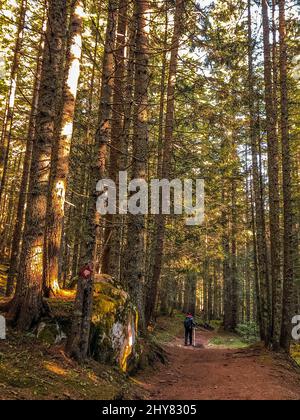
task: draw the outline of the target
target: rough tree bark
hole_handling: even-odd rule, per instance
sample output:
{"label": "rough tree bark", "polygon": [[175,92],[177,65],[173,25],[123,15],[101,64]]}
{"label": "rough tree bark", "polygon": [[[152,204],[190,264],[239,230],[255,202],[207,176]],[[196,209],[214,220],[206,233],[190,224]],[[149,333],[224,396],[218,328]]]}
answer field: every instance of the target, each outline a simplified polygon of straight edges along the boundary
{"label": "rough tree bark", "polygon": [[285,8],[286,4],[285,0],[279,0],[279,22],[280,44],[280,79],[281,101],[281,130],[282,152],[283,187],[284,221],[284,261],[283,274],[284,278],[283,291],[283,321],[281,335],[281,346],[289,353],[290,347],[291,335],[290,331],[291,327],[291,320],[295,306],[294,291],[293,254],[293,217],[292,194],[292,182],[291,173],[292,167],[289,132],[288,88],[287,69],[287,36],[286,27]]}
{"label": "rough tree bark", "polygon": [[270,207],[269,215],[270,229],[271,253],[271,267],[272,289],[272,343],[274,350],[279,349],[280,341],[282,314],[282,281],[280,269],[280,207],[279,184],[279,148],[277,135],[276,118],[276,104],[274,104],[274,90],[272,82],[272,69],[270,39],[268,0],[262,0],[263,29],[264,59],[265,106],[266,110],[266,120],[268,152],[269,197]]}
{"label": "rough tree bark", "polygon": [[269,288],[270,282],[267,244],[266,237],[266,233],[265,212],[262,194],[261,193],[262,189],[258,157],[258,141],[260,141],[259,135],[260,131],[259,116],[256,112],[255,99],[255,81],[254,76],[253,53],[252,24],[252,19],[251,0],[248,0],[248,74],[249,96],[250,135],[252,160],[253,188],[253,197],[255,204],[255,208],[253,208],[253,227],[255,227],[256,235],[255,250],[257,250],[257,258],[255,261],[258,267],[257,300],[258,304],[259,318],[261,322],[260,329],[261,333],[261,337],[268,345],[270,338],[270,329],[269,327],[271,318],[269,297],[270,293]]}
{"label": "rough tree bark", "polygon": [[95,211],[95,207],[97,196],[96,188],[97,182],[105,177],[107,164],[108,145],[110,140],[111,128],[111,105],[113,89],[113,73],[114,65],[113,55],[115,39],[117,2],[113,0],[109,3],[105,44],[103,60],[102,82],[100,95],[99,120],[95,138],[95,142],[91,150],[90,163],[90,173],[88,190],[89,196],[87,203],[87,223],[84,227],[83,225],[80,250],[80,263],[82,266],[87,264],[93,267],[93,273],[86,279],[79,275],[71,332],[69,336],[66,348],[69,354],[81,362],[85,361],[88,355],[88,347],[91,324],[91,318],[93,299],[93,288],[94,276],[97,270],[97,239],[100,235],[100,231],[99,214]]}
{"label": "rough tree bark", "polygon": [[224,255],[223,260],[223,282],[224,288],[223,292],[224,310],[224,329],[228,331],[232,330],[232,310],[231,306],[232,288],[231,277],[230,254],[230,246],[229,223],[229,216],[226,210],[226,202],[228,201],[226,189],[225,185],[223,185],[222,190],[222,207],[223,205],[222,214],[222,245]]}
{"label": "rough tree bark", "polygon": [[31,110],[29,121],[28,131],[26,145],[26,149],[23,164],[23,170],[19,196],[17,210],[16,219],[12,242],[10,264],[8,275],[6,292],[6,296],[12,296],[14,289],[15,277],[18,269],[20,257],[20,252],[23,229],[24,221],[25,206],[27,199],[28,183],[30,171],[34,137],[35,137],[36,123],[36,119],[38,108],[39,95],[41,79],[42,63],[41,57],[43,56],[43,53],[45,41],[45,33],[43,32],[39,46],[37,56],[37,65],[35,75],[35,81],[33,90],[33,94]]}
{"label": "rough tree bark", "polygon": [[117,0],[110,0],[109,3],[106,36],[105,41],[102,74],[101,91],[100,95],[99,116],[98,128],[96,134],[96,143],[99,150],[98,154],[99,164],[100,179],[105,177],[107,169],[108,146],[110,142],[111,134],[112,104],[114,80],[114,54],[116,31],[116,21],[118,4]]}
{"label": "rough tree bark", "polygon": [[57,118],[57,95],[59,90],[63,47],[66,23],[66,0],[50,0],[48,6],[48,17],[46,39],[43,61],[39,102],[36,123],[36,132],[33,151],[29,185],[29,196],[27,204],[26,216],[21,256],[21,262],[20,271],[18,275],[16,292],[9,311],[9,318],[13,320],[20,329],[28,331],[39,319],[43,310],[42,288],[43,270],[43,247],[47,200],[48,187],[50,171],[51,151],[54,135],[55,122]]}
{"label": "rough tree bark", "polygon": [[237,183],[234,178],[231,183],[231,233],[230,231],[231,237],[231,313],[232,311],[231,320],[231,329],[236,330],[238,323],[238,316],[239,300],[238,296],[239,292],[238,283],[238,274],[237,259],[238,261],[237,252],[237,197],[236,193],[237,187]]}
{"label": "rough tree bark", "polygon": [[[102,86],[99,86],[99,90],[95,89],[96,85],[96,70],[98,63],[98,50],[100,34],[100,22],[101,8],[99,3],[97,6],[97,21],[95,29],[95,42],[93,55],[91,77],[89,91],[87,113],[87,118],[84,142],[89,148],[95,141],[92,134],[93,114],[94,97],[99,92]],[[71,271],[71,278],[75,278],[78,273],[78,266],[80,257],[81,241],[84,223],[77,223],[74,232],[73,240],[74,244],[74,248],[72,257],[72,261],[70,261]],[[82,180],[80,183],[79,193],[84,197],[88,194],[89,182],[90,173],[83,166],[82,171]],[[83,200],[77,209],[75,217],[79,220],[86,220],[87,208],[87,202]],[[67,222],[65,226],[69,226]]]}
{"label": "rough tree bark", "polygon": [[76,101],[78,84],[80,73],[80,65],[82,48],[83,15],[84,13],[82,0],[74,0],[71,5],[71,13],[65,70],[62,100],[58,124],[56,128],[55,142],[52,149],[50,181],[47,208],[47,212],[44,249],[44,272],[43,287],[45,296],[49,297],[57,294],[60,290],[59,279],[59,258],[60,254],[65,210],[65,201],[67,182],[69,171],[69,161],[73,130],[73,123]]}
{"label": "rough tree bark", "polygon": [[[115,181],[118,189],[118,177],[119,171],[123,171],[126,169],[127,147],[127,142],[124,137],[123,132],[124,126],[125,104],[124,102],[126,66],[125,64],[127,39],[127,18],[128,0],[120,0],[118,7],[118,21],[115,54],[115,61],[114,88],[112,114],[112,122],[109,169],[109,178]],[[122,230],[122,224],[123,216],[118,214],[116,215],[106,215],[105,242],[105,248],[103,258],[103,272],[110,275],[118,281],[120,277],[121,244]]]}
{"label": "rough tree bark", "polygon": [[[135,79],[134,83],[135,87],[133,119],[133,138],[132,151],[133,155],[131,179],[142,179],[146,180],[147,176],[148,146],[148,98],[149,76],[149,52],[148,48],[150,23],[150,6],[149,1],[142,1],[135,0],[135,12],[137,23],[136,41],[135,62]],[[133,215],[129,214],[128,219],[127,250],[125,255],[123,284],[127,283],[129,291],[135,304],[137,305],[139,312],[141,330],[144,329],[144,294],[145,272],[145,216],[142,214]]]}
{"label": "rough tree bark", "polygon": [[[96,133],[96,140],[98,159],[98,164],[99,171],[98,176],[98,180],[104,179],[107,174],[107,165],[109,154],[109,146],[111,139],[112,107],[114,80],[114,73],[115,69],[114,64],[114,53],[116,36],[118,1],[116,0],[110,0],[108,6],[107,26],[106,31],[102,68],[101,87],[99,107],[99,114],[98,125]],[[103,253],[105,253],[105,240],[103,240],[104,246]],[[100,224],[100,218],[97,214],[98,222],[96,223]],[[102,267],[102,272],[106,270],[106,267]],[[98,229],[99,237],[100,235],[100,229]]]}

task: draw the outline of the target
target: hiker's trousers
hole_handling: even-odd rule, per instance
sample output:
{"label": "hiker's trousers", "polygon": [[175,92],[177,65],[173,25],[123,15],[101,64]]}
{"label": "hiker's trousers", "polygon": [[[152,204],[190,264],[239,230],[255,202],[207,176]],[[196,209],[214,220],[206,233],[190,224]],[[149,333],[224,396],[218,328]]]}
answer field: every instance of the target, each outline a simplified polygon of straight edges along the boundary
{"label": "hiker's trousers", "polygon": [[193,343],[193,329],[185,329],[185,345],[192,345]]}

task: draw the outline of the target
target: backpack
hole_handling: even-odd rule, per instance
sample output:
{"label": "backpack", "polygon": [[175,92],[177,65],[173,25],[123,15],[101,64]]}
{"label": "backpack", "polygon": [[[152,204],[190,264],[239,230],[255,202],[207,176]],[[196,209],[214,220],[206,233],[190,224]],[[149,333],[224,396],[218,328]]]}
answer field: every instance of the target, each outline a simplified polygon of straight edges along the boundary
{"label": "backpack", "polygon": [[193,325],[193,319],[191,318],[186,318],[184,322],[184,325],[185,329],[192,329]]}
{"label": "backpack", "polygon": [[84,279],[87,280],[91,277],[92,273],[92,271],[88,266],[84,266],[84,268],[83,266],[79,273],[79,276]]}

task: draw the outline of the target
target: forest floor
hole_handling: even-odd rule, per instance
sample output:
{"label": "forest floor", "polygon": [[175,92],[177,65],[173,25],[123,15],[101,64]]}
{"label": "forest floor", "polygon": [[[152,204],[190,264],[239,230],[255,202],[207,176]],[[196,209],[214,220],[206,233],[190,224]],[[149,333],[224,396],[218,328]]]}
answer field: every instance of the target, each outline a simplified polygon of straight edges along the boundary
{"label": "forest floor", "polygon": [[[66,356],[62,347],[47,345],[37,340],[34,334],[24,334],[8,329],[7,340],[0,340],[0,400],[31,399],[71,399],[114,400],[118,399],[181,400],[300,400],[300,371],[284,355],[275,355],[259,345],[249,346],[236,335],[225,334],[221,332],[210,332],[200,329],[196,332],[196,347],[183,347],[183,319],[182,314],[177,313],[172,317],[159,318],[151,339],[164,349],[168,357],[167,364],[155,363],[131,378],[120,372],[118,368],[114,368],[91,361],[86,366],[80,366]],[[294,347],[293,355],[300,365],[300,345]],[[0,272],[0,297],[5,288],[5,276]]]}
{"label": "forest floor", "polygon": [[145,392],[145,398],[151,400],[300,400],[300,371],[284,355],[275,355],[265,349],[260,345],[254,345],[250,346],[244,343],[235,335],[208,332],[201,329],[196,332],[196,347],[185,347],[181,335],[164,344],[169,360],[166,366],[162,365],[154,370],[150,368],[138,374],[135,380]]}
{"label": "forest floor", "polygon": [[7,340],[0,340],[0,400],[102,400],[133,399],[140,398],[141,391],[135,388],[127,376],[118,369],[91,361],[82,367],[65,355],[63,346],[47,346],[29,334],[22,334],[9,330]]}
{"label": "forest floor", "polygon": [[201,330],[197,331],[196,347],[184,347],[179,332],[182,328],[182,318],[160,318],[154,337],[158,344],[162,345],[168,356],[167,364],[156,363],[130,378],[117,369],[91,361],[86,366],[80,366],[66,356],[61,346],[49,346],[39,342],[32,334],[21,334],[9,329],[7,340],[0,340],[0,400],[53,400],[57,399],[84,400],[130,400],[134,399],[159,400],[167,399],[172,400],[230,400],[243,399],[300,400],[300,375],[296,368],[283,356],[275,356],[258,345],[249,347],[236,336],[227,334],[206,332]]}
{"label": "forest floor", "polygon": [[[65,355],[63,345],[51,345],[44,341],[37,339],[35,334],[31,333],[23,334],[8,327],[6,340],[0,340],[0,400],[102,400],[133,399],[140,398],[141,391],[135,387],[126,374],[120,372],[119,368],[100,364],[91,360],[86,365],[81,366]],[[0,265],[0,303],[6,302],[3,296],[6,285],[6,275],[4,267]],[[61,308],[64,315],[66,310],[60,303],[56,312]]]}

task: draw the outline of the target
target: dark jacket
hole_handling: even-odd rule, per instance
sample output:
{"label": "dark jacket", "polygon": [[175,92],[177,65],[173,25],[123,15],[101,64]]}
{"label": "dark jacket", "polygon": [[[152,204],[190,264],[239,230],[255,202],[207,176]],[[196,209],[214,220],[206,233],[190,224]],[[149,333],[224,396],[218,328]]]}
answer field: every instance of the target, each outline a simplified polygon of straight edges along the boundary
{"label": "dark jacket", "polygon": [[196,325],[194,321],[193,317],[186,317],[185,321],[184,322],[184,326],[186,330],[188,330],[192,329],[196,327]]}

